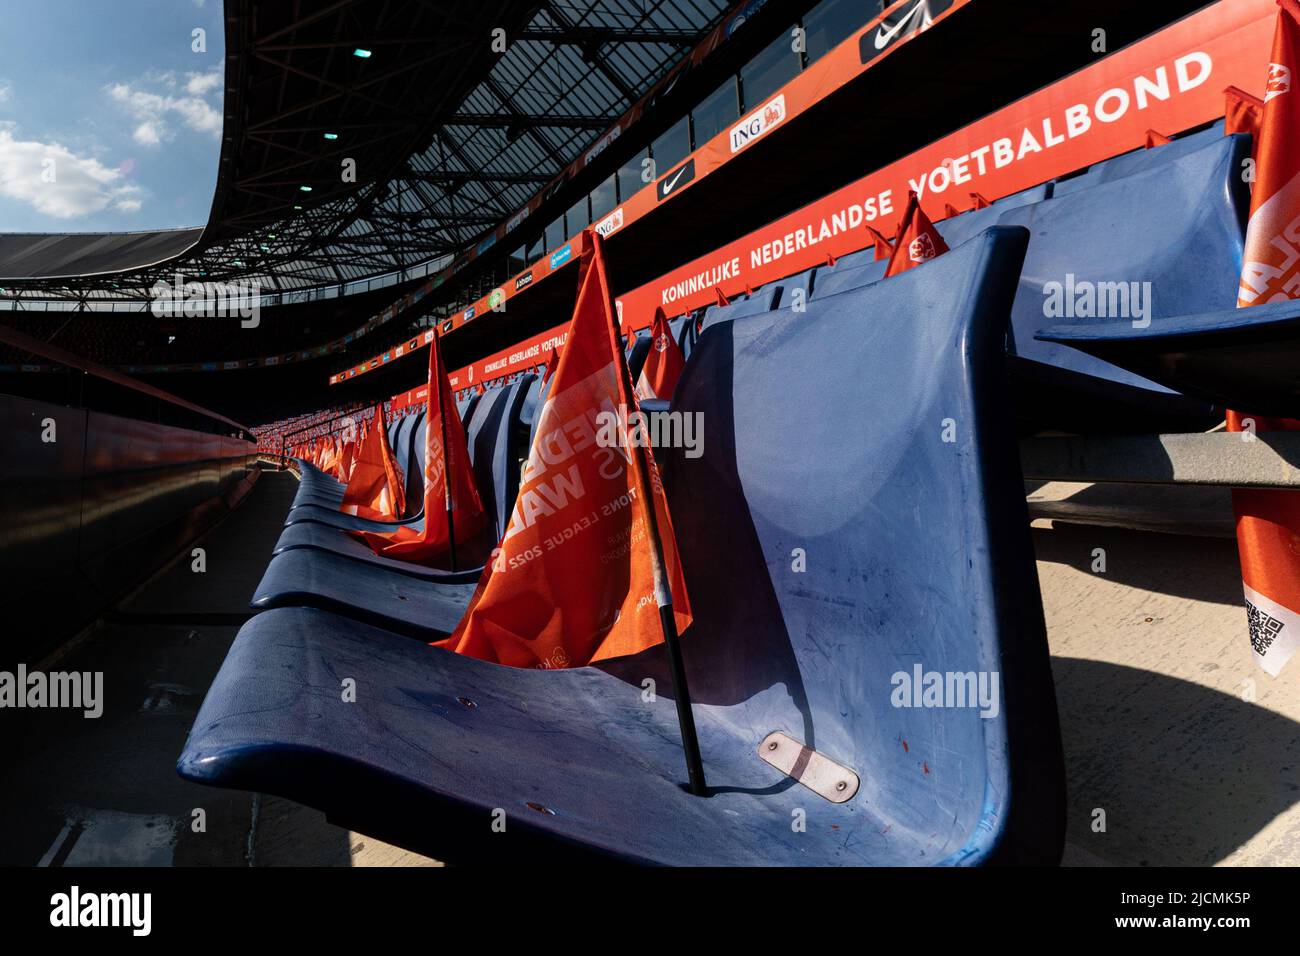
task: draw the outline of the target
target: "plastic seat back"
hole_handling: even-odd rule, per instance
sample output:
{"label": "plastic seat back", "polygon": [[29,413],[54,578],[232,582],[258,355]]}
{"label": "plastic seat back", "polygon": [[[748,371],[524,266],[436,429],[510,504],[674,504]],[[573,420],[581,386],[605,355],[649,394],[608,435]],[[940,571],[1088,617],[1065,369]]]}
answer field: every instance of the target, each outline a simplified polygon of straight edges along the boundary
{"label": "plastic seat back", "polygon": [[1002,214],[999,223],[1029,227],[1031,239],[1012,314],[1008,351],[1020,362],[1047,368],[1041,373],[1027,367],[1023,374],[1052,377],[1053,381],[1146,394],[1169,394],[1169,389],[1094,357],[1056,343],[1036,340],[1033,333],[1044,327],[1070,323],[1107,323],[1121,318],[1135,321],[1211,311],[1235,306],[1241,266],[1244,219],[1249,199],[1239,171],[1250,150],[1247,135],[1190,139],[1194,149],[1154,148],[1127,160],[1128,174],[1116,179],[1099,171],[1091,187],[1068,190],[1058,183],[1052,198]]}

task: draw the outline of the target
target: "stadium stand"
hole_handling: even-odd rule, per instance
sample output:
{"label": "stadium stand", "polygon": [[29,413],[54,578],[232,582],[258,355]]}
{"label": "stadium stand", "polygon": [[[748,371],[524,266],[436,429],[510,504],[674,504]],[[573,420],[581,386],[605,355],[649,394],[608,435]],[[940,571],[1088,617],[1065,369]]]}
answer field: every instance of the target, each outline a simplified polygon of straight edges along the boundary
{"label": "stadium stand", "polygon": [[[1079,697],[1121,714],[1154,683],[1066,685],[1111,628],[1145,650],[1147,671],[1239,670],[1290,639],[1286,608],[1253,599],[1245,544],[1224,588],[1143,579],[1141,534],[1179,535],[1189,554],[1241,529],[1233,488],[1284,494],[1300,489],[1300,443],[1265,435],[1266,457],[1223,453],[1236,414],[1296,416],[1299,309],[1287,301],[1238,310],[1260,130],[1235,123],[1221,86],[1265,77],[1273,0],[990,4],[975,0],[777,0],[513,5],[486,0],[465,22],[509,21],[510,49],[446,64],[430,5],[332,5],[312,14],[227,0],[229,89],[218,194],[206,229],[127,240],[0,238],[0,421],[16,453],[0,478],[12,531],[0,543],[0,571],[24,599],[8,660],[71,653],[108,620],[223,636],[163,763],[183,795],[254,792],[320,811],[329,823],[450,863],[566,861],[667,865],[1036,866],[1079,861],[1109,759],[1132,783],[1125,809],[1187,797],[1160,779],[1171,760],[1197,767],[1206,718],[1181,684],[1167,709],[1201,716],[1151,733],[1174,754],[1115,755],[1077,713]],[[481,659],[457,646],[531,523],[564,507],[529,494],[531,478],[582,445],[594,420],[671,360],[677,380],[629,406],[652,422],[700,422],[699,441],[603,449],[626,494],[627,534],[601,529],[600,567],[562,560],[561,544],[598,525],[599,502],[528,554],[541,585],[494,604],[573,637],[560,578],[575,575],[601,640],[645,612],[657,616],[657,643],[630,654]],[[270,283],[259,327],[145,313],[142,285],[182,265]],[[222,554],[239,576],[210,608],[130,609],[232,514],[258,525]],[[1243,581],[1249,610],[1229,653],[1184,660],[1151,648],[1180,619],[1191,647],[1221,608],[1238,611]],[[455,515],[450,436],[465,443],[476,537],[461,546],[443,521]],[[364,181],[345,184],[312,150],[372,125],[380,131],[348,143],[367,163]],[[401,561],[374,540],[441,530],[453,547]],[[1179,849],[1119,833],[1115,862],[1186,862]],[[1114,625],[1084,619],[1049,649],[1049,620],[1105,603],[1130,615]],[[275,135],[305,168],[257,193],[238,185],[276,168]],[[363,432],[371,471],[387,510],[354,507]],[[1291,811],[1283,772],[1259,772],[1272,817]],[[969,677],[974,698],[926,703],[919,688],[933,677],[947,693]],[[316,66],[280,71],[257,53],[270,41]],[[1171,812],[1194,830],[1218,793],[1209,791]],[[1110,50],[1076,49],[1096,17],[1114,31]],[[1072,538],[1081,529],[1131,534],[1117,549]],[[486,615],[484,627],[521,642],[537,637]],[[113,272],[63,275],[94,254]],[[1168,602],[1147,614],[1135,580]],[[507,839],[483,823],[498,809],[510,819]],[[570,368],[596,399],[568,398]],[[624,590],[612,599],[594,583],[608,573]],[[575,332],[599,310],[601,339]],[[167,262],[131,258],[150,248],[172,250]],[[882,259],[877,228],[898,246]],[[1269,739],[1296,729],[1279,715]]]}
{"label": "stadium stand", "polygon": [[[998,229],[908,276],[816,302],[793,328],[782,313],[762,313],[705,331],[673,408],[702,412],[713,430],[705,459],[674,461],[666,476],[699,615],[685,642],[706,755],[716,775],[734,786],[701,805],[679,789],[670,700],[635,716],[623,701],[658,664],[650,656],[583,671],[542,674],[480,665],[391,632],[396,608],[421,607],[412,620],[430,632],[454,627],[466,589],[386,575],[339,574],[337,599],[266,612],[244,627],[205,702],[179,767],[192,780],[282,793],[406,845],[491,853],[465,820],[484,808],[540,800],[559,812],[524,823],[530,839],[643,862],[728,864],[807,860],[884,863],[1054,860],[1062,836],[1060,760],[1041,619],[1035,602],[1023,503],[1001,376],[1002,331],[1027,235]],[[931,776],[885,773],[873,780],[869,804],[818,807],[820,836],[792,838],[786,821],[799,793],[767,789],[744,725],[792,727],[853,766],[912,765],[897,739],[933,756]],[[1005,674],[1006,713],[989,722],[968,711],[920,715],[859,697],[854,688],[903,659],[923,659],[929,668],[969,670],[999,658]],[[809,457],[797,471],[762,451],[764,435],[811,427],[826,455]],[[904,395],[922,413],[876,432],[854,428],[857,412],[887,395]],[[950,661],[919,652],[906,609],[921,602],[931,611]],[[826,562],[801,581],[778,570],[793,542],[813,542]],[[354,674],[377,694],[357,706],[329,705],[331,673]],[[955,414],[964,438],[955,448],[917,434],[917,422]],[[790,361],[823,369],[819,387],[791,395],[783,380]],[[864,631],[870,635],[832,662],[824,656],[827,639]],[[937,519],[924,537],[906,527],[920,500]],[[843,589],[849,572],[881,589],[876,601]],[[926,301],[923,322],[878,321]],[[456,698],[475,700],[472,719],[456,717]],[[966,553],[993,554],[990,564],[968,565]],[[859,617],[866,606],[878,607],[874,625]],[[324,579],[324,554],[315,556],[316,581]],[[560,730],[566,745],[539,746]],[[632,831],[620,822],[630,813],[642,822]],[[742,827],[727,823],[728,812],[750,821]]]}

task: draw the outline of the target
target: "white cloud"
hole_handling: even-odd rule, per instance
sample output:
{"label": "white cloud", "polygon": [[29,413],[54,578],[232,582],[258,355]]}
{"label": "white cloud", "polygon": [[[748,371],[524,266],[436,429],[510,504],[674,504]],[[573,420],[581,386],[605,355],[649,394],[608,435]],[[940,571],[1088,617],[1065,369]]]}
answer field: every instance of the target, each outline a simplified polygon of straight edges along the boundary
{"label": "white cloud", "polygon": [[133,134],[135,140],[143,145],[158,145],[161,141],[161,136],[158,128],[155,124],[148,122],[144,122],[137,127]]}
{"label": "white cloud", "polygon": [[213,70],[206,73],[187,73],[186,92],[192,96],[204,96],[219,86],[223,79],[220,70]]}
{"label": "white cloud", "polygon": [[40,212],[63,220],[96,213],[110,207],[127,212],[139,211],[141,187],[125,182],[123,174],[90,157],[78,156],[62,145],[14,138],[12,124],[0,126],[0,195],[28,204]]}
{"label": "white cloud", "polygon": [[12,87],[8,84],[0,81],[0,105],[5,103],[10,99],[12,92]]}
{"label": "white cloud", "polygon": [[219,137],[222,129],[222,115],[219,109],[207,100],[210,95],[219,91],[223,79],[219,69],[204,73],[188,73],[184,87],[185,95],[178,96],[144,88],[145,84],[175,89],[178,84],[174,75],[150,76],[135,84],[117,83],[104,88],[110,99],[138,122],[133,134],[135,141],[143,146],[155,146],[174,137],[173,123],[178,122],[190,130]]}

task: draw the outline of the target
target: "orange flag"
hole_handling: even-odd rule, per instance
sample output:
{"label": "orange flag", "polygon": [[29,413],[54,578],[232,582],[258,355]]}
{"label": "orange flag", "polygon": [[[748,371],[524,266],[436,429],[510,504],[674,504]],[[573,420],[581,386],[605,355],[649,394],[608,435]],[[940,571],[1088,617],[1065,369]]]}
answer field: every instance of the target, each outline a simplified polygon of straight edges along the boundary
{"label": "orange flag", "polygon": [[440,340],[438,336],[429,347],[429,380],[425,429],[424,511],[423,530],[417,531],[404,525],[392,532],[358,532],[376,553],[383,556],[418,563],[429,563],[446,557],[450,553],[453,525],[457,545],[470,541],[481,534],[486,525],[486,518],[470,464],[466,438],[457,410],[450,383],[440,357]]}
{"label": "orange flag", "polygon": [[873,261],[880,261],[889,259],[893,252],[893,246],[889,239],[883,235],[880,231],[868,225],[866,228],[872,236],[874,241],[873,250],[874,250]]}
{"label": "orange flag", "polygon": [[[1280,0],[1258,140],[1258,160],[1246,236],[1238,307],[1300,297],[1300,250],[1294,225],[1300,218],[1300,93],[1294,86],[1300,67],[1300,4],[1295,0]],[[1275,677],[1300,646],[1300,492],[1281,490],[1233,489],[1233,501],[1251,645],[1258,664]],[[1252,419],[1255,431],[1300,429],[1300,421],[1249,416],[1230,411],[1227,417],[1228,431],[1245,431]]]}
{"label": "orange flag", "polygon": [[[567,668],[638,652],[663,641],[659,608],[670,606],[679,632],[692,620],[669,513],[653,458],[646,449],[629,447],[629,421],[639,414],[620,347],[600,237],[589,230],[584,236],[579,293],[566,344],[543,408],[511,520],[456,632],[435,645],[497,663],[526,668]],[[655,548],[650,513],[641,489],[651,487],[653,518],[663,550]]]}
{"label": "orange flag", "polygon": [[1225,89],[1225,136],[1237,133],[1249,133],[1252,137],[1252,157],[1257,157],[1258,153],[1260,124],[1263,113],[1263,101],[1256,97],[1234,86],[1230,86]]}
{"label": "orange flag", "polygon": [[382,403],[375,406],[373,424],[356,457],[356,463],[340,508],[343,512],[377,520],[397,520],[404,511],[404,486],[401,472],[396,463],[387,436]]}
{"label": "orange flag", "polygon": [[557,365],[558,359],[558,355],[557,350],[553,348],[550,352],[542,376],[542,380],[543,384],[547,383],[553,375]]}
{"label": "orange flag", "polygon": [[908,270],[947,251],[948,246],[920,207],[919,199],[915,191],[909,190],[908,202],[899,225],[885,274],[886,278]]}
{"label": "orange flag", "polygon": [[636,396],[638,400],[657,399],[671,400],[678,380],[685,366],[685,360],[679,347],[672,334],[663,309],[659,306],[655,312],[651,330],[652,344],[637,383]]}
{"label": "orange flag", "polygon": [[344,483],[349,482],[355,450],[355,441],[347,441],[343,444],[336,473],[339,480]]}
{"label": "orange flag", "polygon": [[1144,148],[1149,149],[1155,148],[1160,146],[1167,145],[1172,142],[1172,138],[1153,129],[1149,129],[1146,131]]}
{"label": "orange flag", "polygon": [[324,472],[332,472],[337,458],[336,449],[332,437],[327,435],[322,440],[323,444],[320,458],[319,467]]}

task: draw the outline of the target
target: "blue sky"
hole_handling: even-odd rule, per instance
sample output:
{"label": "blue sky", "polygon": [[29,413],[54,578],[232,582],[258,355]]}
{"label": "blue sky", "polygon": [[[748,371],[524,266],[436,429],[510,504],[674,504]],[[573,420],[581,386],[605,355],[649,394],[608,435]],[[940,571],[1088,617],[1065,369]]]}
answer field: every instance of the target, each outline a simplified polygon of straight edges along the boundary
{"label": "blue sky", "polygon": [[[222,122],[224,42],[221,0],[0,0],[0,232],[62,232],[140,230],[194,226],[206,223],[215,183]],[[193,51],[192,30],[206,30],[206,52]]]}

